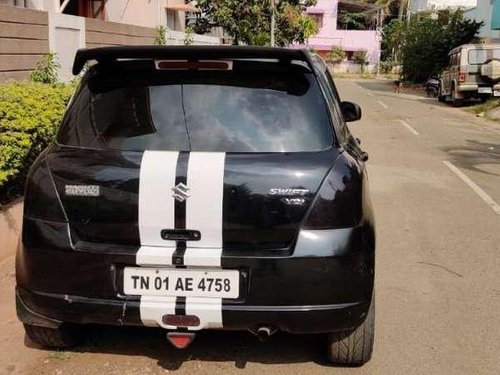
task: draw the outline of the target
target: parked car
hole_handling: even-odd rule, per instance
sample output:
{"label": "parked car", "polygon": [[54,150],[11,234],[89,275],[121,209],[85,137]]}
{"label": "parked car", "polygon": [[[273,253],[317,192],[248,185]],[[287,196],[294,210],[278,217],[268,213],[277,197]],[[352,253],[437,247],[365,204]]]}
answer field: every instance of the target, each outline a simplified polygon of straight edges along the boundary
{"label": "parked car", "polygon": [[500,96],[500,44],[466,44],[453,49],[449,54],[449,65],[442,74],[441,81],[441,88],[438,97],[439,101],[450,101],[455,104],[471,99],[486,99],[492,96]]}
{"label": "parked car", "polygon": [[247,330],[264,340],[279,330],[294,333],[328,333],[328,356],[334,364],[361,365],[371,357],[374,335],[374,272],[375,234],[365,166],[367,157],[345,124],[361,118],[361,109],[354,103],[342,102],[324,61],[304,50],[248,47],[134,46],[79,50],[72,71],[78,75],[85,64],[95,61],[82,78],[53,143],[41,155],[31,168],[26,187],[22,237],[16,261],[18,315],[30,340],[47,347],[61,348],[73,345],[81,339],[76,328],[85,324],[130,325],[160,327],[167,330],[167,339],[178,348],[185,348],[194,338],[197,331],[204,329]]}

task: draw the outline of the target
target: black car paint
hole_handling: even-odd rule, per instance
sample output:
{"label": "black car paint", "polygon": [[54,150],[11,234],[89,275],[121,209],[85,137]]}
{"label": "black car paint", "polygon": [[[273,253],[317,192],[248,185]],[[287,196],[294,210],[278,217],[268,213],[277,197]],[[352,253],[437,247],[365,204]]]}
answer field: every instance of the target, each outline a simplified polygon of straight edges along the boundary
{"label": "black car paint", "polygon": [[[353,328],[362,322],[368,310],[373,291],[375,238],[373,214],[369,198],[366,174],[359,145],[345,128],[342,135],[336,128],[336,143],[327,151],[307,153],[228,154],[224,178],[224,207],[222,268],[241,270],[241,291],[239,300],[223,300],[224,329],[250,329],[265,324],[296,333],[327,332]],[[121,275],[124,266],[135,265],[135,252],[138,246],[137,209],[138,174],[142,153],[129,151],[103,151],[73,148],[55,144],[45,151],[35,163],[28,178],[22,238],[16,260],[18,315],[23,322],[52,326],[64,323],[95,323],[121,325],[140,325],[138,296],[123,296]],[[288,187],[307,189],[306,204],[300,207],[287,206],[277,197],[268,196],[269,188]],[[300,228],[314,230],[330,228],[330,246],[316,246],[313,240],[307,247],[296,248]],[[101,197],[65,197],[62,186],[76,182],[101,186]],[[309,176],[299,184],[280,186],[282,174],[297,172]],[[320,60],[312,60],[316,76],[325,74]]]}

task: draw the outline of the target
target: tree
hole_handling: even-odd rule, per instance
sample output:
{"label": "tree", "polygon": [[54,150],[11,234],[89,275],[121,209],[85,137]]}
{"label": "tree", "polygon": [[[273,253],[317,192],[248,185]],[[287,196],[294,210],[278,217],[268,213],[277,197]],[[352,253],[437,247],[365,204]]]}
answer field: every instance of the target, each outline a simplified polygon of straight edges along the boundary
{"label": "tree", "polygon": [[194,40],[194,31],[192,27],[188,26],[185,30],[184,45],[189,45],[193,44]]}
{"label": "tree", "polygon": [[362,0],[367,3],[376,4],[382,6],[382,20],[388,19],[389,20],[396,18],[401,13],[401,17],[405,8],[408,4],[408,0]]}
{"label": "tree", "polygon": [[360,65],[361,69],[361,73],[364,73],[365,69],[365,65],[367,65],[368,61],[367,56],[367,52],[365,51],[357,51],[353,53],[353,57],[354,61]]}
{"label": "tree", "polygon": [[167,43],[167,38],[166,36],[167,30],[165,26],[158,26],[155,31],[155,38],[153,42],[156,45],[166,45]]}
{"label": "tree", "polygon": [[[214,27],[221,26],[232,37],[235,44],[242,42],[251,45],[266,45],[270,43],[270,24],[272,8],[270,0],[198,0],[195,5],[200,11],[197,16],[194,28],[197,33],[205,33]],[[276,28],[275,33],[276,45],[285,46],[295,42],[303,43],[317,31],[316,23],[304,13],[306,8],[316,4],[316,0],[281,0],[275,7]]]}
{"label": "tree", "polygon": [[343,29],[350,30],[366,30],[366,15],[362,13],[343,11],[341,11],[339,15],[339,20],[341,25]]}
{"label": "tree", "polygon": [[400,19],[394,19],[391,21],[382,28],[382,61],[392,61],[396,66],[399,61],[402,44],[404,39],[405,25]]}
{"label": "tree", "polygon": [[51,52],[46,54],[42,57],[42,60],[38,62],[35,69],[31,73],[31,81],[35,82],[55,85],[58,81],[58,73],[61,66],[58,60],[56,53]]}
{"label": "tree", "polygon": [[444,17],[433,19],[427,16],[419,18],[414,18],[407,27],[404,33],[404,38],[401,45],[401,56],[403,63],[403,75],[405,79],[417,82],[423,82],[430,76],[434,74],[439,73],[447,66],[448,60],[448,54],[450,50],[458,46],[471,42],[475,37],[483,23],[465,19],[462,11],[458,10],[454,12],[450,12]]}

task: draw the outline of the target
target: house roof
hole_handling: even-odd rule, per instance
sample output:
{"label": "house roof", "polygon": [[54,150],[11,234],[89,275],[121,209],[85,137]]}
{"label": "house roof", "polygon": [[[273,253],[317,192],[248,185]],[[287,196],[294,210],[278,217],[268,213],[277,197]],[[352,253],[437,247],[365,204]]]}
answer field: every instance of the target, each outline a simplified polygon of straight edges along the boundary
{"label": "house roof", "polygon": [[200,10],[192,5],[188,4],[184,4],[180,3],[182,4],[167,4],[165,7],[166,9],[175,11],[194,12],[201,12]]}
{"label": "house roof", "polygon": [[383,8],[383,6],[375,4],[373,4],[362,2],[355,0],[339,0],[339,7],[341,4],[343,8],[349,11],[355,12],[359,12],[361,11],[365,13],[375,13]]}

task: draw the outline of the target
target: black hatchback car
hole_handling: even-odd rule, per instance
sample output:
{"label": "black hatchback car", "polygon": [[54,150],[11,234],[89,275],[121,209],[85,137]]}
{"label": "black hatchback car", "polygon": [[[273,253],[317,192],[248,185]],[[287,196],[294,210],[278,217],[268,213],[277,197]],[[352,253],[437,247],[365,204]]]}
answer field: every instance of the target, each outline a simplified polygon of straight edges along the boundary
{"label": "black hatchback car", "polygon": [[355,104],[341,101],[327,67],[319,57],[303,50],[244,47],[177,47],[141,46],[86,49],[77,52],[73,70],[74,75],[89,65],[69,105],[54,143],[42,153],[31,168],[26,189],[22,238],[16,261],[18,314],[30,339],[43,346],[59,348],[77,344],[81,325],[92,324],[149,326],[165,328],[169,341],[179,348],[185,348],[200,329],[249,330],[263,340],[277,331],[328,334],[328,357],[334,364],[361,365],[371,357],[374,335],[374,225],[364,164],[367,157],[344,123],[361,118],[361,109]]}

